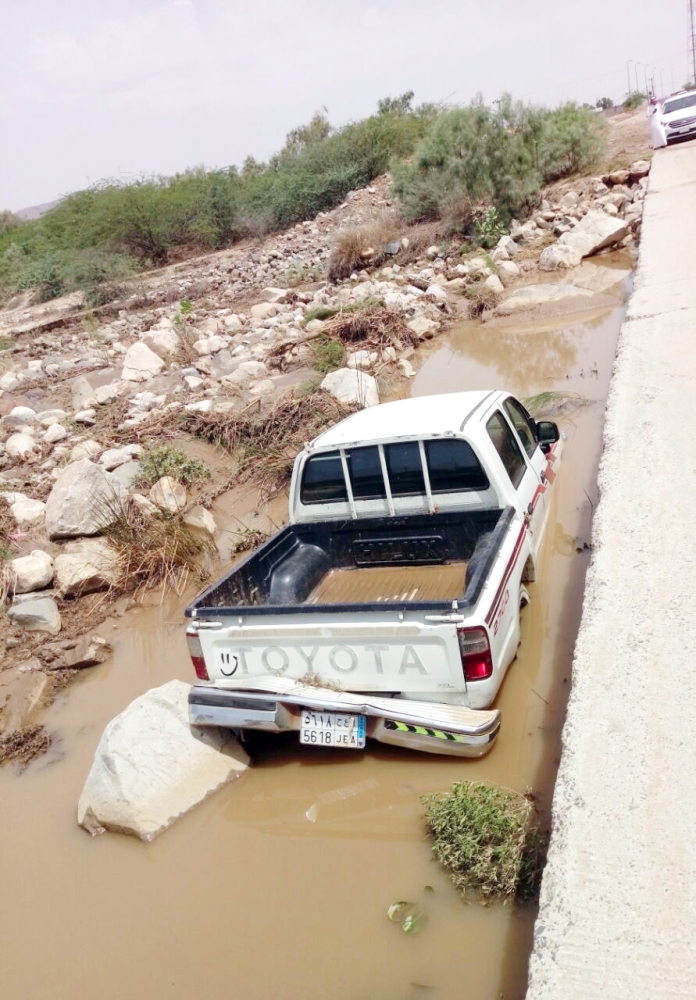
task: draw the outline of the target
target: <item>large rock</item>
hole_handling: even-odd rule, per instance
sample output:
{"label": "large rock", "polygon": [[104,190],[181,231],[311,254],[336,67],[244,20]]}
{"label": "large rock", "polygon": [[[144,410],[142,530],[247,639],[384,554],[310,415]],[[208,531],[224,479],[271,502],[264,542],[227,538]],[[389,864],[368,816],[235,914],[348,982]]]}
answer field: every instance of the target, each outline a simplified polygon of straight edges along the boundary
{"label": "large rock", "polygon": [[52,643],[45,643],[40,650],[40,654],[50,670],[75,669],[81,669],[98,665],[104,662],[108,657],[112,650],[108,642],[99,635],[86,634],[76,639],[70,639]]}
{"label": "large rock", "polygon": [[216,523],[211,512],[201,505],[194,505],[184,514],[183,519],[184,523],[196,529],[202,530],[214,536],[216,532]]}
{"label": "large rock", "polygon": [[439,323],[424,316],[418,316],[408,322],[407,325],[421,340],[426,339],[431,339],[439,329]]}
{"label": "large rock", "polygon": [[560,243],[546,247],[542,253],[539,260],[539,269],[545,271],[551,271],[563,269],[569,269],[577,266],[581,263],[582,257],[578,250],[571,246]]}
{"label": "large rock", "polygon": [[278,314],[279,308],[276,304],[264,302],[262,302],[251,307],[250,313],[253,318],[259,320],[266,320]]}
{"label": "large rock", "polygon": [[628,233],[629,227],[625,220],[612,217],[601,211],[589,211],[574,227],[570,232],[562,234],[559,243],[573,248],[579,252],[582,257],[590,256],[600,250],[614,245],[624,239]]}
{"label": "large rock", "polygon": [[47,587],[53,579],[54,573],[53,560],[49,554],[41,550],[33,550],[30,555],[14,558],[10,563],[10,571],[11,587],[14,593],[20,594],[29,593]]}
{"label": "large rock", "polygon": [[10,510],[20,530],[38,526],[44,522],[46,506],[44,502],[29,498],[21,498],[10,504]]}
{"label": "large rock", "polygon": [[159,356],[165,358],[176,353],[180,346],[180,338],[177,332],[171,327],[154,327],[141,335],[141,340],[145,344],[155,353]]}
{"label": "large rock", "polygon": [[142,452],[142,446],[137,445],[128,445],[121,448],[116,448],[108,449],[100,455],[99,462],[107,471],[112,471],[118,467],[130,461]]}
{"label": "large rock", "polygon": [[327,374],[321,384],[321,388],[328,392],[339,401],[349,404],[358,404],[364,408],[379,405],[379,395],[376,381],[374,377],[362,371],[345,367]]}
{"label": "large rock", "polygon": [[128,349],[124,358],[124,363],[121,378],[133,382],[140,382],[149,380],[159,374],[165,366],[165,362],[144,343],[139,341],[135,343]]}
{"label": "large rock", "polygon": [[61,628],[61,620],[57,605],[52,598],[45,597],[28,600],[18,604],[11,605],[7,612],[9,619],[16,625],[28,631],[39,631],[55,635],[59,633]]}
{"label": "large rock", "polygon": [[108,830],[134,835],[145,841],[151,841],[180,817],[219,788],[243,774],[250,760],[229,730],[191,728],[188,721],[188,684],[174,680],[139,697],[107,725],[97,748],[94,760],[78,803],[77,822],[93,835]]}
{"label": "large rock", "polygon": [[5,414],[2,418],[3,423],[10,428],[15,429],[30,425],[36,421],[37,415],[35,410],[26,406],[15,406],[9,413]]}
{"label": "large rock", "polygon": [[162,510],[175,514],[184,509],[187,501],[186,490],[181,484],[172,477],[166,476],[158,480],[151,489],[149,493],[149,500]]}
{"label": "large rock", "polygon": [[85,594],[108,589],[117,583],[119,575],[119,556],[105,538],[90,538],[67,543],[55,558],[54,565],[56,588],[63,597],[79,597]]}
{"label": "large rock", "polygon": [[127,493],[117,478],[87,459],[82,459],[67,466],[58,477],[46,503],[46,528],[49,538],[74,537],[96,535],[102,529],[113,522]]}
{"label": "large rock", "polygon": [[6,440],[6,453],[11,459],[25,460],[31,457],[39,450],[39,446],[35,439],[28,434],[20,433],[14,433]]}
{"label": "large rock", "polygon": [[193,343],[193,350],[200,356],[212,355],[222,350],[227,346],[227,342],[225,338],[214,335],[202,338]]}
{"label": "large rock", "polygon": [[548,306],[554,306],[559,303],[565,303],[573,299],[589,299],[594,295],[591,291],[568,284],[544,284],[525,286],[514,290],[495,310],[498,315],[511,315],[528,310]]}

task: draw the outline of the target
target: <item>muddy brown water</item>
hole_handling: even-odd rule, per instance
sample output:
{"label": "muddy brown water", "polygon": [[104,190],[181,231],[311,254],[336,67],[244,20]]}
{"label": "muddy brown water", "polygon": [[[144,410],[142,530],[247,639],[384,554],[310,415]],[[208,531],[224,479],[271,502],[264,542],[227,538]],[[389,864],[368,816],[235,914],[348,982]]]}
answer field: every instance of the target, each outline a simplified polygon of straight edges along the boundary
{"label": "muddy brown water", "polygon": [[[430,346],[410,389],[416,394],[506,386],[523,397],[556,387],[581,392],[597,403],[561,421],[567,440],[541,572],[524,615],[522,645],[498,698],[504,721],[497,746],[479,762],[370,748],[366,753],[300,749],[293,738],[260,740],[255,749],[255,767],[240,781],[214,795],[150,845],[111,834],[93,840],[75,825],[76,804],[103,726],[143,690],[173,677],[193,679],[183,639],[181,600],[133,612],[99,630],[116,644],[112,661],[83,675],[49,711],[45,724],[59,735],[53,750],[19,777],[6,767],[0,774],[0,922],[0,961],[4,995],[22,1000],[69,1000],[89,994],[103,1000],[224,999],[239,992],[248,1000],[358,1000],[379,995],[382,1000],[523,998],[535,910],[463,903],[430,855],[419,797],[462,779],[485,779],[537,793],[542,813],[547,814],[557,763],[588,554],[581,548],[589,539],[604,407],[627,286],[625,279],[614,291],[616,306],[602,313],[506,327],[465,323]],[[412,937],[386,918],[387,907],[398,899],[421,903],[428,922]]]}

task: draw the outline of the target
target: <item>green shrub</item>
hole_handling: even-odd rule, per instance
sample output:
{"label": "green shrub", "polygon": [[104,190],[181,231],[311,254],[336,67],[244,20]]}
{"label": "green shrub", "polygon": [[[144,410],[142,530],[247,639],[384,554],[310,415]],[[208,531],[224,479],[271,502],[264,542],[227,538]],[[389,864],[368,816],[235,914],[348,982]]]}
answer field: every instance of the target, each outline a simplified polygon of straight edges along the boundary
{"label": "green shrub", "polygon": [[311,342],[312,366],[319,372],[323,374],[342,368],[345,363],[346,354],[344,345],[340,342],[332,339],[327,336],[323,335]]}
{"label": "green shrub", "polygon": [[626,96],[623,103],[624,110],[633,110],[639,107],[647,99],[646,95],[639,91],[631,91]]}
{"label": "green shrub", "polygon": [[[433,121],[427,134],[417,147],[411,160],[393,164],[394,190],[409,220],[444,219],[450,231],[459,233],[467,239],[488,241],[486,230],[494,219],[496,225],[507,225],[514,216],[524,215],[537,203],[543,183],[592,166],[603,152],[605,120],[584,108],[569,104],[552,111],[513,101],[509,95],[504,95],[496,110],[489,109],[479,97],[467,106],[444,112]],[[495,208],[496,216],[488,215],[490,208]]]}
{"label": "green shrub", "polygon": [[205,463],[188,455],[174,446],[167,443],[157,443],[146,448],[140,459],[140,470],[139,481],[140,485],[153,486],[161,477],[169,476],[185,485],[207,481],[211,476],[211,471]]}
{"label": "green shrub", "polygon": [[473,782],[455,782],[448,793],[425,796],[426,821],[432,840],[432,850],[435,857],[447,870],[456,888],[464,894],[470,890],[485,899],[524,900],[537,898],[545,858],[546,839],[540,834],[533,805],[525,796],[493,785]]}

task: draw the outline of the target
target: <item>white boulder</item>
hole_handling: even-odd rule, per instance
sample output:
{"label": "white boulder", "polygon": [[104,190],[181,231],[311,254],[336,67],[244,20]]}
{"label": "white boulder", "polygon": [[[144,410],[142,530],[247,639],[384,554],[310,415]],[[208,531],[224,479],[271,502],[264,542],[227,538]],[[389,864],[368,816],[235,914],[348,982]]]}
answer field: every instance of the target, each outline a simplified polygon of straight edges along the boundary
{"label": "white boulder", "polygon": [[126,495],[125,491],[118,479],[87,459],[71,463],[60,473],[46,503],[46,529],[50,539],[96,535],[103,528],[113,522]]}
{"label": "white boulder", "polygon": [[607,247],[612,246],[624,239],[629,230],[628,222],[611,216],[602,211],[593,210],[588,212],[573,228],[570,232],[562,234],[558,243],[574,248],[583,257],[589,256]]}
{"label": "white boulder", "polygon": [[147,692],[134,701],[106,727],[97,748],[94,761],[79,800],[77,812],[78,823],[93,835],[109,830],[133,835],[148,843],[184,814],[219,788],[243,774],[250,760],[228,729],[191,729],[188,720],[188,684],[175,680]]}
{"label": "white boulder", "polygon": [[115,381],[98,387],[94,390],[94,397],[99,405],[105,405],[115,400],[121,395],[125,388],[123,382],[119,381]]}
{"label": "white boulder", "polygon": [[43,436],[43,439],[46,443],[53,444],[65,439],[68,435],[66,428],[62,425],[58,423],[53,423],[48,427]]}
{"label": "white boulder", "polygon": [[408,328],[412,330],[421,340],[426,339],[431,339],[439,329],[439,324],[435,321],[424,316],[418,316],[411,320],[407,324]]}
{"label": "white boulder", "polygon": [[5,414],[2,420],[5,425],[14,429],[33,424],[36,420],[37,416],[36,411],[30,407],[24,406],[15,406],[9,413]]}
{"label": "white boulder", "polygon": [[108,449],[101,454],[99,458],[99,464],[103,466],[107,471],[112,471],[118,467],[132,460],[135,456],[140,454],[142,447],[139,445],[128,445],[121,448],[116,448]]}
{"label": "white boulder", "polygon": [[94,439],[87,439],[74,446],[71,450],[69,458],[70,462],[74,462],[95,457],[101,453],[104,447]]}
{"label": "white boulder", "polygon": [[79,597],[85,594],[107,589],[117,583],[119,575],[119,556],[105,538],[89,538],[66,543],[54,560],[55,586],[63,597]]}
{"label": "white boulder", "polygon": [[273,303],[263,302],[252,306],[250,311],[252,318],[259,320],[266,320],[276,315],[279,311],[279,307]]}
{"label": "white boulder", "polygon": [[20,530],[38,526],[44,522],[46,506],[44,502],[29,498],[23,497],[10,504],[10,510]]}
{"label": "white boulder", "polygon": [[194,505],[183,515],[183,520],[188,526],[205,531],[214,537],[216,530],[216,523],[211,512],[201,505]]}
{"label": "white boulder", "polygon": [[555,306],[559,303],[566,303],[572,300],[587,299],[592,297],[593,292],[570,284],[554,284],[531,285],[516,289],[499,304],[495,310],[497,314],[506,316],[546,306]]}
{"label": "white boulder", "polygon": [[328,392],[339,401],[349,404],[357,404],[364,408],[379,405],[379,395],[376,381],[374,377],[362,371],[345,367],[327,374],[321,384],[321,388]]}
{"label": "white boulder", "polygon": [[26,460],[33,456],[39,447],[35,439],[29,435],[24,433],[14,433],[7,439],[5,447],[8,457],[13,459]]}
{"label": "white boulder", "polygon": [[149,492],[149,498],[151,502],[161,509],[173,513],[177,513],[185,507],[187,499],[185,488],[177,481],[173,477],[165,476],[156,482]]}
{"label": "white boulder", "polygon": [[18,594],[28,593],[47,587],[53,579],[54,573],[53,560],[49,554],[41,550],[33,550],[30,555],[18,557],[10,561],[10,569],[11,589]]}
{"label": "white boulder", "polygon": [[447,292],[441,285],[434,283],[427,287],[426,291],[426,295],[429,295],[442,303],[447,301]]}
{"label": "white boulder", "polygon": [[170,326],[156,326],[141,335],[141,341],[160,357],[173,354],[180,348],[180,339],[178,333]]}
{"label": "white boulder", "polygon": [[124,358],[124,363],[121,378],[125,380],[135,382],[147,381],[159,374],[165,366],[165,362],[144,343],[139,341],[129,347]]}
{"label": "white boulder", "polygon": [[227,345],[227,339],[215,335],[202,338],[193,343],[193,350],[200,356],[212,355],[224,349]]}
{"label": "white boulder", "polygon": [[35,631],[46,632],[54,635],[59,633],[61,629],[61,620],[57,605],[52,598],[44,597],[37,597],[9,607],[7,613],[10,620],[16,625],[28,631]]}
{"label": "white boulder", "polygon": [[505,288],[497,274],[491,274],[483,283],[483,288],[495,294],[501,294]]}
{"label": "white boulder", "polygon": [[562,269],[569,269],[577,266],[581,263],[582,257],[581,253],[572,246],[558,243],[553,245],[546,247],[541,254],[538,265],[540,270],[547,271],[552,271]]}

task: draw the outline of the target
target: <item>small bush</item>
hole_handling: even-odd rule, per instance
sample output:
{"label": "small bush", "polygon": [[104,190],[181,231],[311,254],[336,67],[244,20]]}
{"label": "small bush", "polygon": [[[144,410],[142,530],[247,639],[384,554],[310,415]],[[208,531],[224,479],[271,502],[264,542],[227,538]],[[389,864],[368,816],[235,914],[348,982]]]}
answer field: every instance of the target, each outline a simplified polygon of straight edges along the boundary
{"label": "small bush", "polygon": [[623,103],[624,110],[634,110],[639,107],[647,100],[646,95],[639,91],[633,91],[628,93]]}
{"label": "small bush", "polygon": [[120,504],[115,498],[105,504],[104,520],[111,522],[100,532],[108,539],[120,557],[119,581],[114,589],[117,593],[133,593],[146,588],[162,587],[180,594],[191,576],[202,580],[205,575],[203,564],[205,557],[214,557],[217,551],[214,541],[207,533],[196,530],[185,523],[182,514],[173,514],[162,511],[147,513],[131,498]]}
{"label": "small bush", "polygon": [[311,307],[304,316],[303,323],[305,326],[310,322],[314,320],[320,320],[322,321],[331,318],[341,310],[337,307],[333,307],[321,305]]}
{"label": "small bush", "polygon": [[322,336],[311,342],[312,366],[319,372],[323,374],[339,369],[344,366],[346,354],[344,345],[339,341],[332,339],[328,336]]}
{"label": "small bush", "polygon": [[499,295],[494,291],[483,286],[481,281],[476,285],[467,287],[464,294],[468,301],[468,318],[476,318],[480,316],[485,312],[493,310],[497,305],[499,301]]}
{"label": "small bush", "polygon": [[169,476],[185,485],[207,481],[211,476],[211,471],[205,463],[188,455],[171,444],[165,443],[158,443],[147,447],[139,460],[141,468],[138,483],[144,486],[151,486],[163,477]]}
{"label": "small bush", "polygon": [[[329,280],[334,281],[348,277],[355,271],[362,268],[368,263],[372,266],[377,266],[386,259],[385,248],[388,243],[399,237],[404,225],[392,214],[385,213],[373,223],[363,226],[351,226],[339,231],[335,239],[335,245],[329,260],[328,271]],[[372,251],[366,258],[363,254],[367,251]]]}
{"label": "small bush", "polygon": [[432,851],[436,858],[447,870],[453,883],[463,895],[472,890],[484,899],[499,898],[506,901],[535,899],[538,894],[545,859],[546,839],[540,834],[535,811],[530,801],[523,795],[484,783],[456,782],[448,793],[425,796],[426,821],[432,840]]}

